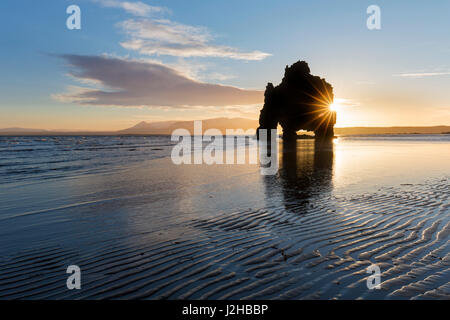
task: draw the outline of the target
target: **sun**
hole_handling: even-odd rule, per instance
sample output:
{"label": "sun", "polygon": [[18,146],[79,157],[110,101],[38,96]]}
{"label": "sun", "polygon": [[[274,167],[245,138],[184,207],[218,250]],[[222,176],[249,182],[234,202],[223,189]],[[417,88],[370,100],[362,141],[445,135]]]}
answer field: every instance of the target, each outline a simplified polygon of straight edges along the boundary
{"label": "sun", "polygon": [[329,110],[332,111],[337,111],[338,107],[337,103],[334,102],[329,105]]}
{"label": "sun", "polygon": [[342,112],[344,108],[347,104],[347,99],[339,98],[334,98],[333,102],[330,104],[328,106],[329,111],[332,111],[340,113]]}

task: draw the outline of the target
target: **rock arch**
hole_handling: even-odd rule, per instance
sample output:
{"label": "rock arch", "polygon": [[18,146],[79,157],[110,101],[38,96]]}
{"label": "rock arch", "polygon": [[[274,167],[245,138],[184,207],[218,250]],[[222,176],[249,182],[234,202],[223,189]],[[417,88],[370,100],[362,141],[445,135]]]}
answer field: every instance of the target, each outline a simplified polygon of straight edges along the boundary
{"label": "rock arch", "polygon": [[311,74],[308,64],[304,61],[299,61],[290,66],[286,66],[284,76],[281,83],[276,86],[269,82],[266,87],[264,105],[260,112],[259,125],[257,132],[259,138],[259,129],[276,129],[279,123],[283,130],[283,140],[296,139],[296,131],[301,130],[314,131],[316,139],[332,139],[334,136],[334,125],[336,122],[336,112],[329,109],[329,105],[333,102],[333,87],[322,78]]}

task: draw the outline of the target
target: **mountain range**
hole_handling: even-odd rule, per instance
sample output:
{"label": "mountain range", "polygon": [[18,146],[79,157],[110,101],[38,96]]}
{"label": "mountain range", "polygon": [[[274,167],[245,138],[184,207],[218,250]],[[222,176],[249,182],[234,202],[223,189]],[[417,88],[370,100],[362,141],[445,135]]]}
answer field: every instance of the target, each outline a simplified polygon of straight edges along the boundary
{"label": "mountain range", "polygon": [[[188,130],[193,135],[194,121],[172,121],[150,122],[142,121],[132,127],[117,131],[78,131],[56,130],[47,130],[20,128],[10,128],[0,129],[0,135],[159,135],[170,135],[174,130],[182,128]],[[400,126],[394,127],[351,127],[335,128],[335,135],[362,135],[385,134],[437,134],[450,133],[450,126],[430,126],[404,127]],[[202,127],[203,131],[214,128],[220,130],[223,134],[228,129],[241,129],[246,130],[250,129],[255,130],[258,126],[258,120],[242,118],[225,118],[217,118],[202,120]]]}

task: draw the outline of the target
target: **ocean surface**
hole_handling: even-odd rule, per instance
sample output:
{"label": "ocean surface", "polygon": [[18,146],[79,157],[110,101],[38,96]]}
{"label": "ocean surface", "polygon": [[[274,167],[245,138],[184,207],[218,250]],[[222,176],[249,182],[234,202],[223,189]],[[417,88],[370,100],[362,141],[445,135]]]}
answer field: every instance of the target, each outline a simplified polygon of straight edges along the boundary
{"label": "ocean surface", "polygon": [[[373,299],[450,298],[450,186],[450,135],[342,136],[327,146],[319,146],[312,140],[298,140],[294,146],[279,145],[279,169],[276,175],[262,176],[258,164],[196,165],[173,165],[170,156],[175,143],[167,136],[94,136],[0,137],[0,299],[162,299],[303,299]],[[66,289],[66,267],[73,264],[80,266],[82,273],[82,290]],[[375,263],[381,268],[381,290],[368,290],[366,283],[368,275],[366,268]],[[256,152],[256,141],[237,144],[236,153]]]}

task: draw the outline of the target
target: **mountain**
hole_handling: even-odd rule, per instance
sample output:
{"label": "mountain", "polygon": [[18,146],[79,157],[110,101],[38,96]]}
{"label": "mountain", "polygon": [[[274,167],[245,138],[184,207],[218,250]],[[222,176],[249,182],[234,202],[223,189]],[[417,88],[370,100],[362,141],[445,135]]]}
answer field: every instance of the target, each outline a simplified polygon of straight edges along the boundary
{"label": "mountain", "polygon": [[[397,127],[351,127],[335,128],[335,135],[362,135],[397,134],[440,134],[450,132],[450,126],[413,127]],[[135,126],[124,130],[118,131],[119,134],[170,134],[176,129],[181,128],[186,129],[192,133],[193,133],[193,121],[173,121],[148,123],[143,121],[139,123]],[[225,133],[226,129],[252,129],[256,130],[258,126],[258,121],[256,120],[241,118],[213,118],[215,119],[202,120],[202,126],[203,132],[208,129],[213,128],[219,129],[223,133]]]}
{"label": "mountain", "polygon": [[15,132],[30,133],[45,132],[48,130],[38,129],[30,129],[24,128],[13,127],[9,128],[6,128],[0,129],[0,133],[17,133]]}
{"label": "mountain", "polygon": [[450,132],[450,126],[433,126],[429,127],[353,127],[335,128],[335,135],[358,135],[391,134],[441,134]]}
{"label": "mountain", "polygon": [[[187,129],[192,135],[194,128],[194,121],[169,121],[148,123],[143,121],[132,127],[124,130],[118,131],[119,134],[170,134],[177,129]],[[258,121],[256,120],[241,118],[215,118],[202,121],[202,133],[208,129],[217,129],[224,133],[225,133],[227,129],[241,129],[246,130],[251,129],[255,130],[258,126]]]}
{"label": "mountain", "polygon": [[152,133],[157,134],[161,134],[161,132],[165,132],[172,126],[177,122],[175,121],[169,121],[153,122],[149,123],[149,122],[142,121],[132,127],[123,130],[119,130],[118,133],[125,134],[146,134],[146,133],[150,134]]}
{"label": "mountain", "polygon": [[[194,121],[172,121],[150,122],[142,121],[132,127],[123,130],[110,132],[90,131],[72,131],[54,130],[50,131],[37,129],[13,128],[0,129],[0,135],[95,135],[142,135],[151,134],[170,135],[175,130],[180,128],[186,129],[193,135]],[[431,126],[429,127],[353,127],[335,128],[335,135],[362,135],[397,134],[437,134],[450,133],[450,126]],[[202,131],[213,128],[218,129],[225,135],[226,129],[242,129],[246,130],[250,129],[255,130],[258,126],[258,121],[244,118],[226,118],[225,117],[202,120]]]}

